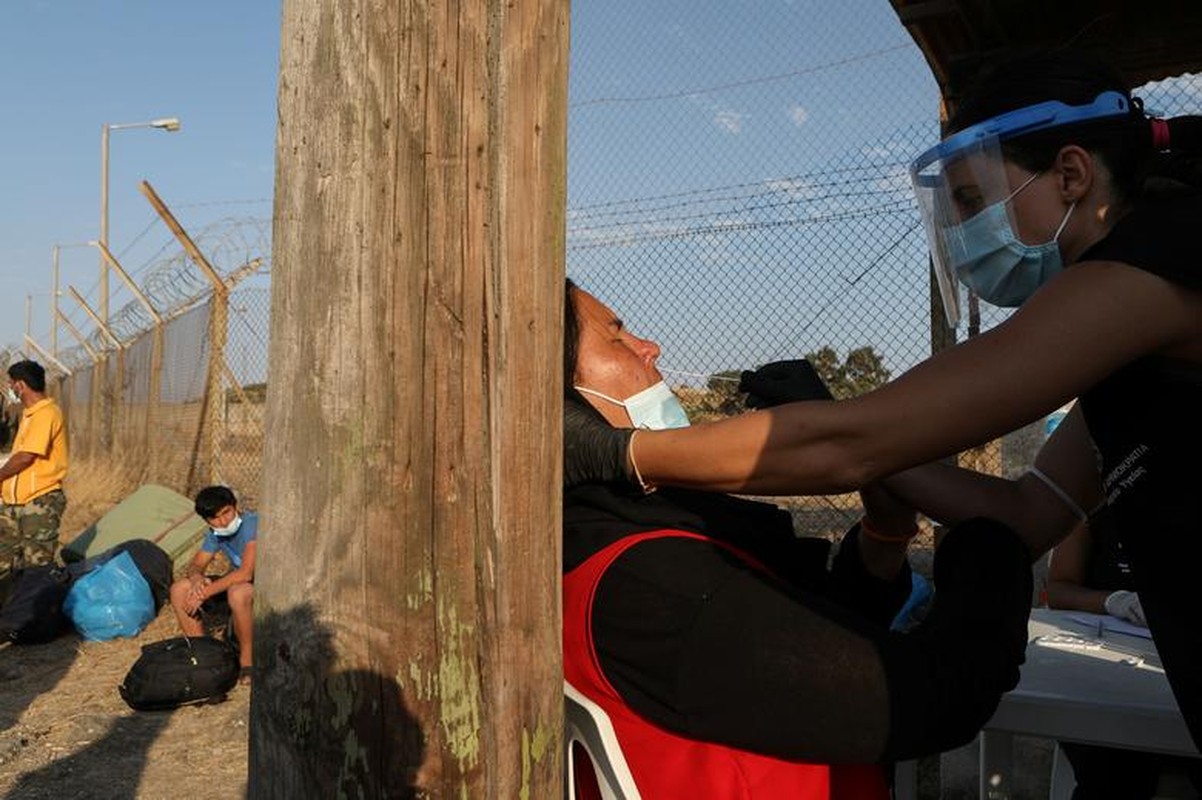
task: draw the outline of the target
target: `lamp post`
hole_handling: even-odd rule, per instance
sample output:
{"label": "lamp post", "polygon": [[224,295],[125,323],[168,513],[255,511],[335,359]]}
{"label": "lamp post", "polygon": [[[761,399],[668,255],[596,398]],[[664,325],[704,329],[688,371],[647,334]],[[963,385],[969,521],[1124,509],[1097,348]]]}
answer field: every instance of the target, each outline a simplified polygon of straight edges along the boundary
{"label": "lamp post", "polygon": [[[102,126],[101,157],[101,213],[99,242],[108,247],[109,141],[110,131],[137,128],[156,128],[169,132],[180,131],[181,121],[173,116],[144,122],[113,124],[107,123]],[[103,256],[100,261],[101,276],[100,285],[100,312],[103,322],[107,325],[109,318],[109,266]]]}

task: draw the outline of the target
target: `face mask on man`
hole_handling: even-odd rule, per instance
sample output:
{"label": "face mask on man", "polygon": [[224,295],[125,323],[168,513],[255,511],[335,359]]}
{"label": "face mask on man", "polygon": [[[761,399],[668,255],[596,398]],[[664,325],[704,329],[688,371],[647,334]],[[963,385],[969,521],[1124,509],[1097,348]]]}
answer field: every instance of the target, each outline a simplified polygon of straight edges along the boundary
{"label": "face mask on man", "polygon": [[218,536],[231,536],[237,533],[242,523],[242,517],[236,514],[227,525],[221,527],[211,526],[214,533]]}
{"label": "face mask on man", "polygon": [[1058,239],[1075,208],[1075,201],[1069,208],[1056,231],[1052,240],[1041,245],[1029,245],[1021,241],[1015,234],[1005,205],[1039,176],[1037,172],[1006,198],[989,206],[958,226],[960,235],[953,240],[957,245],[954,261],[957,276],[982,299],[996,306],[1017,307],[1063,268]]}
{"label": "face mask on man", "polygon": [[5,398],[12,404],[20,404],[20,397],[11,385],[5,388]]}
{"label": "face mask on man", "polygon": [[686,412],[678,399],[663,380],[631,396],[625,400],[618,400],[602,393],[579,386],[573,386],[576,390],[624,407],[634,428],[657,430],[688,427],[690,423]]}

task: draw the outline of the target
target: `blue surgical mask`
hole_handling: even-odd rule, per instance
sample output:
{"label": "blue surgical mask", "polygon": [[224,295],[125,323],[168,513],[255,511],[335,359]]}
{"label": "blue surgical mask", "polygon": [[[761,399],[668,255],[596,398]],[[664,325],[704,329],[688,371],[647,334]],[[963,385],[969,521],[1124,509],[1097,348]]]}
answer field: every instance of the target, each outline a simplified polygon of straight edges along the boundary
{"label": "blue surgical mask", "polygon": [[231,536],[237,533],[242,523],[242,519],[240,515],[235,515],[231,521],[226,526],[220,527],[212,527],[213,532],[218,536]]}
{"label": "blue surgical mask", "polygon": [[1038,245],[1029,245],[1021,241],[1014,232],[1006,207],[1008,202],[1039,176],[1035,174],[1002,201],[991,205],[958,226],[960,235],[953,240],[958,251],[952,254],[956,272],[960,280],[985,301],[1000,307],[1017,307],[1063,268],[1058,239],[1075,208],[1075,202],[1070,206],[1051,241]]}
{"label": "blue surgical mask", "polygon": [[635,394],[623,401],[584,387],[574,386],[576,390],[624,407],[635,428],[657,430],[688,427],[690,423],[686,412],[678,399],[663,380]]}

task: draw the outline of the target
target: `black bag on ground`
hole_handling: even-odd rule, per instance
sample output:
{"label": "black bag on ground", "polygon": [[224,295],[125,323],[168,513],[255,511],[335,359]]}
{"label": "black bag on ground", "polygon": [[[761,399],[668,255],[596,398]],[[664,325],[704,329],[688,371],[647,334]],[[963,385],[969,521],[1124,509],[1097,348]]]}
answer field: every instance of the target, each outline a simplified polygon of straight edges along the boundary
{"label": "black bag on ground", "polygon": [[226,642],[206,636],[196,637],[176,637],[142,646],[142,653],[129,671],[119,689],[121,696],[130,707],[137,710],[158,710],[171,709],[188,704],[222,701],[239,679],[238,650]]}
{"label": "black bag on ground", "polygon": [[67,569],[77,578],[104,564],[122,552],[128,552],[138,569],[149,585],[157,613],[168,599],[170,587],[173,579],[173,566],[170,556],[160,547],[150,540],[142,539],[132,539],[118,544],[85,560],[68,565]]}
{"label": "black bag on ground", "polygon": [[74,577],[65,569],[51,564],[21,569],[15,573],[9,594],[0,610],[0,641],[8,641],[17,644],[37,644],[51,641],[71,628],[72,623],[63,611],[62,607]]}

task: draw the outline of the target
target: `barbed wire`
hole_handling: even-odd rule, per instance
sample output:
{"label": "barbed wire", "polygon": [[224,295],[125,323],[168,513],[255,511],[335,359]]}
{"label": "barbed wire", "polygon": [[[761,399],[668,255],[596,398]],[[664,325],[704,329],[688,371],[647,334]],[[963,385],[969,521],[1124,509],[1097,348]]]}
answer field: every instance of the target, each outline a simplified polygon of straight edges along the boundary
{"label": "barbed wire", "polygon": [[[139,277],[140,289],[161,317],[170,317],[197,303],[212,291],[211,284],[180,246],[174,236],[168,235],[161,246],[129,272]],[[256,259],[263,261],[259,272],[270,272],[271,219],[259,217],[223,218],[208,224],[191,237],[221,278],[226,279]],[[62,351],[59,359],[71,369],[93,363],[92,351],[99,352],[111,349],[112,343],[79,307],[64,315],[77,331],[91,328],[84,341]],[[116,338],[124,342],[131,341],[154,325],[155,321],[139,299],[132,297],[110,316],[108,328]],[[143,239],[150,231],[139,232],[135,239]]]}
{"label": "barbed wire", "polygon": [[770,178],[753,182],[706,188],[664,195],[632,198],[568,208],[569,222],[578,224],[588,220],[614,217],[634,213],[670,210],[711,203],[753,200],[764,196],[783,195],[800,198],[816,190],[869,183],[889,178],[894,174],[904,174],[905,162],[891,161],[886,163],[864,165]]}

